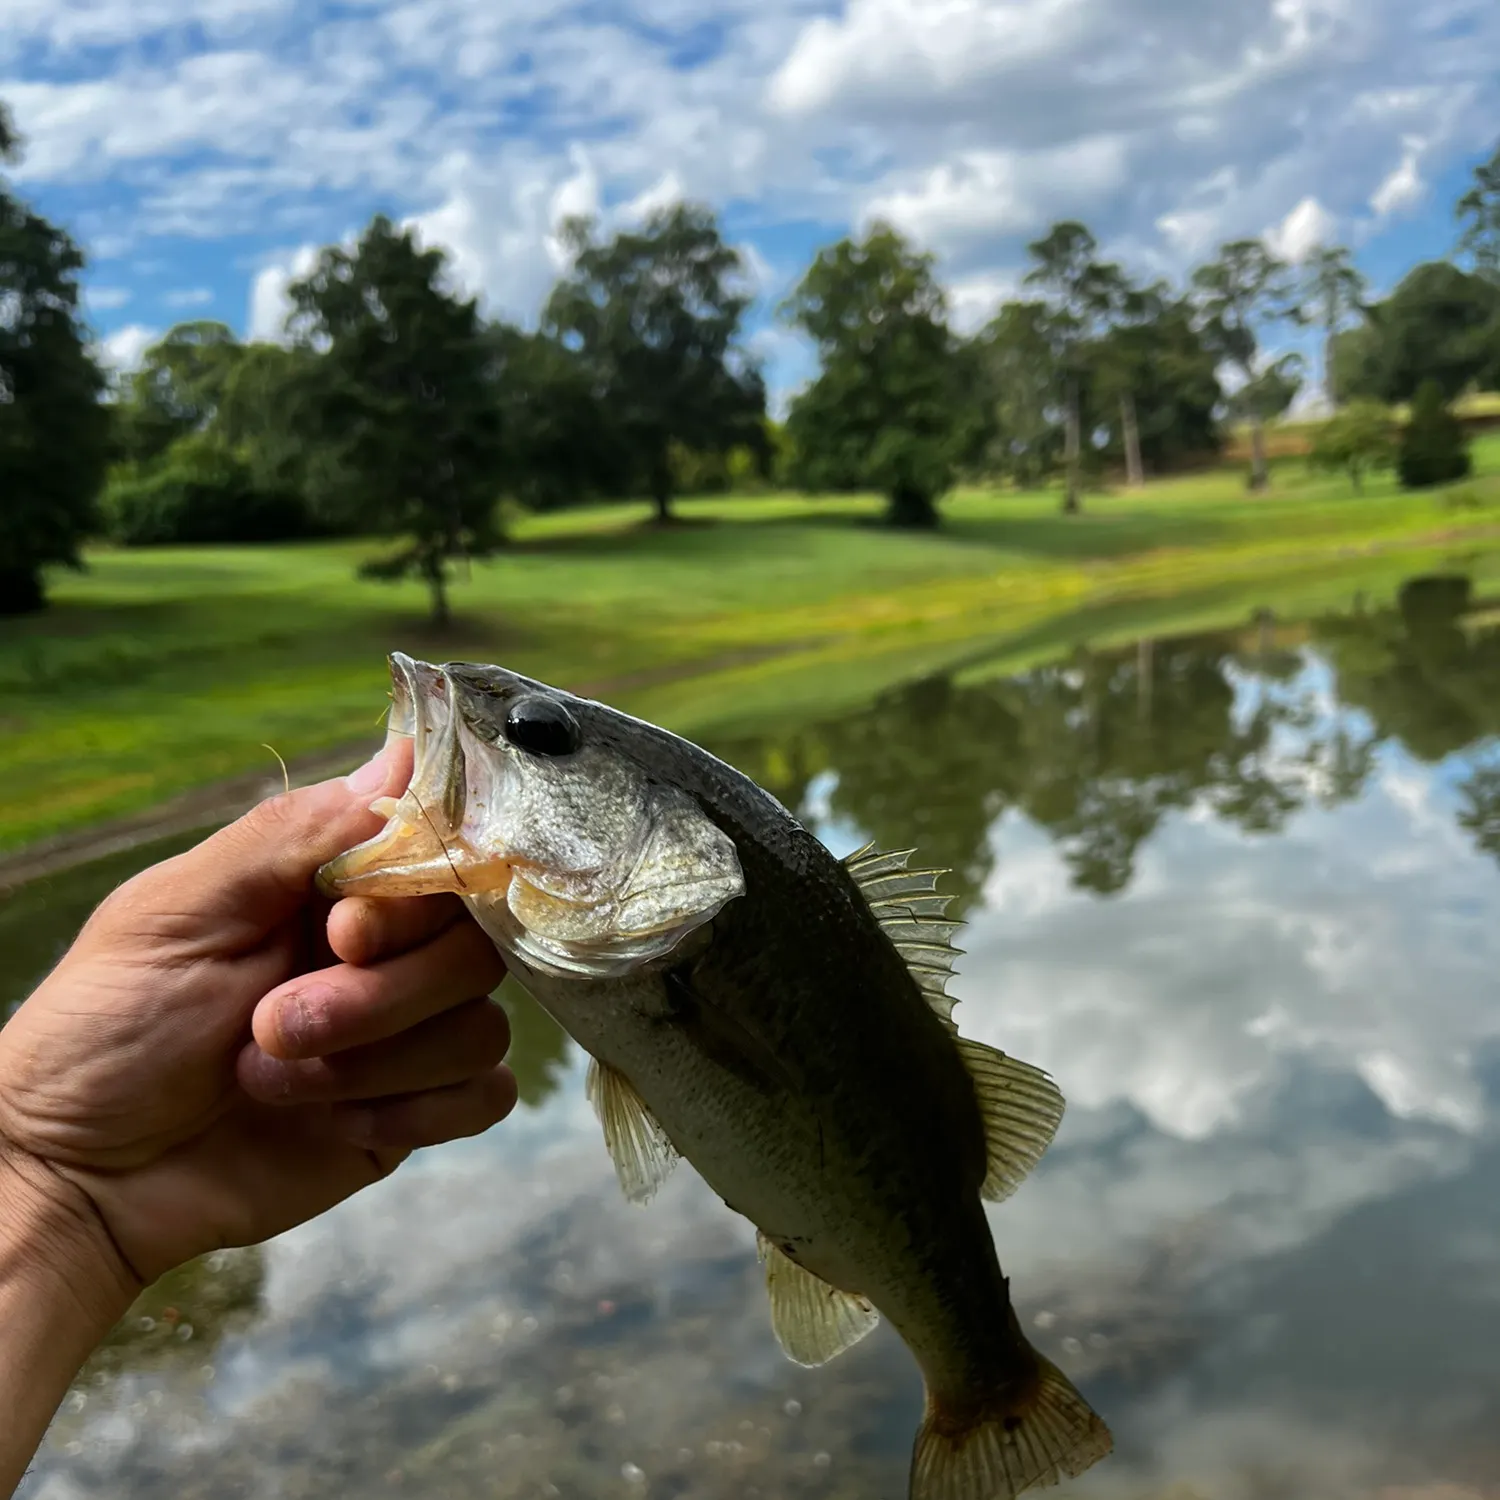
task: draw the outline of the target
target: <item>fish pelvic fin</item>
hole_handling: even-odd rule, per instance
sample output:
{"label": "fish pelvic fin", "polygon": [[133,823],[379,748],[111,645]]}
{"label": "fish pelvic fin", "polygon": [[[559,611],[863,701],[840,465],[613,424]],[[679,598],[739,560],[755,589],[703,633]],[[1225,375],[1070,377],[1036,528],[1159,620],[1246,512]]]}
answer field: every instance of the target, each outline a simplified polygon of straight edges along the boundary
{"label": "fish pelvic fin", "polygon": [[1053,1485],[1080,1475],[1112,1451],[1113,1440],[1108,1428],[1058,1368],[1038,1354],[1036,1377],[1018,1386],[1014,1381],[975,1410],[949,1411],[929,1393],[925,1417],[914,1444],[909,1491],[910,1500],[1010,1500],[1028,1490]]}
{"label": "fish pelvic fin", "polygon": [[598,1116],[622,1191],[631,1203],[646,1204],[668,1177],[678,1158],[678,1152],[627,1078],[619,1071],[591,1057],[585,1091]]}
{"label": "fish pelvic fin", "polygon": [[996,1203],[1009,1197],[1033,1169],[1053,1139],[1065,1112],[1065,1100],[1053,1080],[1044,1071],[975,1040],[959,1037],[954,1040],[974,1086],[986,1136],[987,1170],[980,1196]]}
{"label": "fish pelvic fin", "polygon": [[879,1315],[865,1298],[841,1291],[796,1263],[762,1232],[756,1232],[760,1259],[765,1263],[773,1329],[785,1355],[795,1363],[808,1367],[821,1366],[860,1341],[877,1326]]}

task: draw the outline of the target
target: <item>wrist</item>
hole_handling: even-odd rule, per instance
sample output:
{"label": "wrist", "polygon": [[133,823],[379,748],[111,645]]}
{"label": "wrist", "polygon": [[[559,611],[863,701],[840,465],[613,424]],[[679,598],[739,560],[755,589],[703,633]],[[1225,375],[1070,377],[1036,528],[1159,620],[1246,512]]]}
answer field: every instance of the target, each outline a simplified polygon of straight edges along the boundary
{"label": "wrist", "polygon": [[35,1299],[76,1339],[88,1339],[89,1346],[103,1338],[126,1311],[141,1287],[112,1242],[103,1222],[85,1192],[42,1163],[13,1150],[0,1139],[0,1294],[19,1291]]}

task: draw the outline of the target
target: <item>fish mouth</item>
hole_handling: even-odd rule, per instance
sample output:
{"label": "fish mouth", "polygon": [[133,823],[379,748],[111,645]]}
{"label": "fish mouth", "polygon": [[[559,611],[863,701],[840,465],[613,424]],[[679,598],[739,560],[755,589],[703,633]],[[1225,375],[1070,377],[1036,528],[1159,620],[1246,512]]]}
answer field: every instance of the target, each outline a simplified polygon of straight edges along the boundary
{"label": "fish mouth", "polygon": [[370,804],[370,810],[388,819],[381,832],[330,860],[317,872],[316,887],[329,898],[357,895],[388,897],[447,893],[466,894],[502,888],[509,883],[513,863],[495,850],[477,850],[464,838],[467,768],[457,688],[446,669],[394,652],[388,658],[393,692],[385,746],[403,737],[413,740],[413,770],[407,789],[400,798],[383,797]]}

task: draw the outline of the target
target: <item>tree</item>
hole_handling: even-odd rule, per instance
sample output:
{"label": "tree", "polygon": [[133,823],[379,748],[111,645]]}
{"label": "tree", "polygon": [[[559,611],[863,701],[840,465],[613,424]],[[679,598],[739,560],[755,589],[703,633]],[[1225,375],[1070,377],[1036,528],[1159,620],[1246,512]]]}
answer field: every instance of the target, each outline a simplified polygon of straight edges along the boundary
{"label": "tree", "polygon": [[1353,263],[1350,251],[1344,247],[1330,247],[1318,245],[1302,264],[1299,292],[1300,298],[1296,311],[1298,321],[1319,326],[1324,334],[1323,355],[1324,393],[1330,406],[1336,409],[1343,399],[1338,383],[1334,348],[1335,340],[1351,316],[1363,311],[1368,283]]}
{"label": "tree", "polygon": [[1408,489],[1430,487],[1464,477],[1470,472],[1471,460],[1463,427],[1448,406],[1438,383],[1429,379],[1419,389],[1413,402],[1409,419],[1402,435],[1397,463],[1401,484]]}
{"label": "tree", "polygon": [[[85,259],[70,237],[15,198],[0,179],[0,497],[0,614],[28,613],[45,605],[43,569],[50,565],[81,566],[80,546],[93,522],[95,501],[109,458],[109,423],[101,399],[106,381],[90,353],[78,303],[78,277]],[[0,105],[0,163],[17,160],[20,145],[8,115]]]}
{"label": "tree", "polygon": [[1162,470],[1184,460],[1215,454],[1222,443],[1216,415],[1224,397],[1217,374],[1218,360],[1197,327],[1192,307],[1160,285],[1132,295],[1143,300],[1111,329],[1097,354],[1094,384],[1101,398],[1113,396],[1122,408],[1118,428],[1121,452],[1130,468],[1126,415],[1133,423],[1140,470]]}
{"label": "tree", "polygon": [[1109,420],[1113,435],[1112,447],[1124,461],[1128,485],[1143,484],[1148,461],[1158,469],[1182,457],[1212,453],[1220,446],[1214,414],[1222,399],[1214,356],[1193,324],[1192,308],[1175,298],[1164,282],[1141,288],[1130,286],[1120,277],[1109,312],[1109,327],[1089,353],[1091,388],[1100,420]]}
{"label": "tree", "polygon": [[1042,302],[1006,302],[973,343],[979,377],[976,393],[980,411],[975,423],[976,450],[970,457],[989,472],[1009,476],[1022,488],[1038,485],[1054,468],[1058,457],[1057,429],[1054,418],[1060,384],[1053,311]]}
{"label": "tree", "polygon": [[1471,256],[1477,272],[1492,279],[1500,278],[1500,144],[1488,160],[1474,169],[1474,184],[1459,200],[1456,206],[1456,217],[1468,221],[1461,234],[1458,246],[1459,252]]}
{"label": "tree", "polygon": [[[1220,357],[1238,370],[1248,391],[1261,373],[1257,367],[1260,344],[1259,325],[1285,315],[1289,293],[1288,268],[1257,238],[1224,243],[1217,259],[1193,271],[1192,283],[1204,333]],[[1252,458],[1250,483],[1252,490],[1263,490],[1268,482],[1264,435],[1264,401],[1248,401]]]}
{"label": "tree", "polygon": [[1140,434],[1138,389],[1148,377],[1152,325],[1160,319],[1167,302],[1166,288],[1160,284],[1147,288],[1131,287],[1121,279],[1114,302],[1112,324],[1094,352],[1095,383],[1101,402],[1116,405],[1119,414],[1118,437],[1125,462],[1127,486],[1140,487],[1145,477]]}
{"label": "tree", "polygon": [[212,422],[243,347],[226,324],[204,320],[178,324],[144,353],[140,367],[131,377],[115,414],[117,447],[123,457],[143,464],[152,461],[180,437],[203,430]]}
{"label": "tree", "polygon": [[496,380],[504,437],[504,482],[506,490],[529,509],[547,510],[573,503],[594,494],[616,495],[627,492],[634,479],[624,446],[609,425],[609,411],[596,397],[591,371],[583,356],[546,332],[530,333],[506,324],[495,324],[486,332],[496,359]]}
{"label": "tree", "polygon": [[1096,262],[1097,241],[1084,225],[1071,220],[1054,224],[1045,237],[1028,245],[1028,252],[1037,263],[1025,278],[1025,283],[1047,290],[1056,316],[1055,336],[1059,347],[1063,391],[1065,490],[1063,512],[1071,514],[1080,509],[1081,393],[1087,350],[1097,340],[1124,291],[1124,281],[1117,267]]}
{"label": "tree", "polygon": [[652,213],[642,228],[599,243],[590,222],[576,219],[563,228],[573,264],[549,297],[543,327],[581,357],[605,423],[623,453],[635,482],[645,485],[655,502],[660,523],[671,520],[673,444],[704,453],[721,453],[756,438],[765,415],[765,392],[761,377],[738,342],[749,299],[743,287],[744,264],[740,253],[724,242],[713,214],[704,207],[680,204]]}
{"label": "tree", "polygon": [[1304,363],[1301,355],[1294,352],[1280,356],[1255,372],[1251,379],[1233,393],[1227,402],[1231,415],[1252,424],[1263,424],[1279,417],[1289,409],[1301,386]]}
{"label": "tree", "polygon": [[1468,273],[1446,262],[1429,262],[1412,268],[1387,299],[1366,309],[1366,324],[1339,336],[1334,352],[1346,396],[1361,395],[1393,403],[1410,400],[1425,381],[1434,380],[1450,401],[1471,386],[1492,387],[1500,383],[1500,279]]}
{"label": "tree", "polygon": [[442,289],[446,266],[443,251],[419,249],[410,231],[397,232],[388,219],[377,215],[351,251],[335,245],[323,249],[311,273],[291,285],[289,326],[307,350],[319,349],[316,379],[308,380],[296,416],[300,437],[326,450],[332,501],[347,515],[406,540],[401,550],[362,569],[371,577],[418,576],[428,585],[434,625],[446,626],[450,617],[446,580],[450,558],[488,553],[497,545],[496,504],[502,451],[499,409],[492,376],[492,356],[472,300],[461,300]]}
{"label": "tree", "polygon": [[1361,493],[1363,477],[1367,471],[1391,467],[1395,454],[1395,427],[1389,410],[1381,403],[1365,399],[1356,399],[1346,404],[1323,424],[1314,438],[1310,458],[1313,467],[1347,472],[1356,495]]}
{"label": "tree", "polygon": [[818,377],[794,400],[785,425],[800,482],[809,488],[877,488],[888,497],[888,521],[897,526],[930,527],[937,523],[936,499],[952,485],[960,456],[973,446],[975,357],[947,328],[945,295],[934,276],[932,257],[912,251],[890,227],[877,224],[861,243],[848,238],[820,252],[783,308],[783,315],[815,343],[822,363]]}

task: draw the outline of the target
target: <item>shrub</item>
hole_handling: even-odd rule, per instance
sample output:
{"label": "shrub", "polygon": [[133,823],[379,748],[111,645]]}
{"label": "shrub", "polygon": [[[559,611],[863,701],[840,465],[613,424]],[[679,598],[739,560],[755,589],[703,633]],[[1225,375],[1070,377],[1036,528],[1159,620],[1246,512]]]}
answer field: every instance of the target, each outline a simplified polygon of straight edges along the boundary
{"label": "shrub", "polygon": [[204,435],[195,434],[177,440],[156,460],[146,464],[124,463],[113,470],[101,503],[106,535],[125,546],[141,546],[186,543],[262,542],[300,537],[310,529],[303,498],[288,492],[263,490],[254,484],[248,464],[237,454]]}
{"label": "shrub", "polygon": [[1471,460],[1463,426],[1449,408],[1437,383],[1429,379],[1419,388],[1413,401],[1409,420],[1401,441],[1397,464],[1401,485],[1409,489],[1430,487],[1465,477],[1471,470]]}
{"label": "shrub", "polygon": [[1321,426],[1313,438],[1309,461],[1314,468],[1344,471],[1348,474],[1355,492],[1360,493],[1366,471],[1388,468],[1395,457],[1395,428],[1390,412],[1379,402],[1361,399],[1350,402]]}

